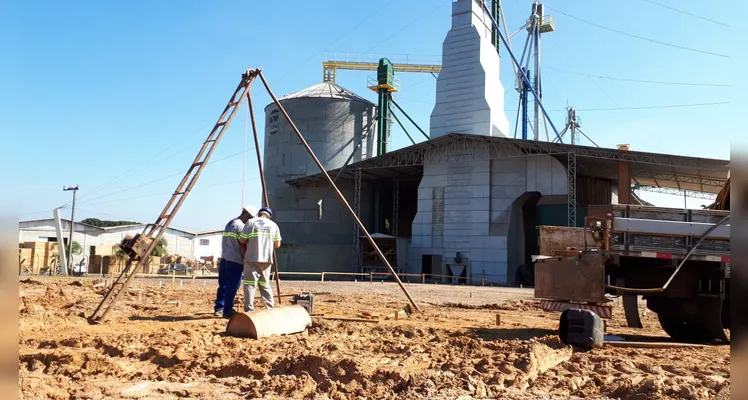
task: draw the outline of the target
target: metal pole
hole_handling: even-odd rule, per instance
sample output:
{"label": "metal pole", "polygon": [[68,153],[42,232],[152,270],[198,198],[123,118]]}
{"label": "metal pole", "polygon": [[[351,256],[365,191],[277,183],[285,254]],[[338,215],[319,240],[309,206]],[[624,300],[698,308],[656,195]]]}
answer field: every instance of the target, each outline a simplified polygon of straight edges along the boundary
{"label": "metal pole", "polygon": [[[246,98],[253,131],[254,141],[255,144],[257,161],[262,188],[264,205],[270,207],[268,192],[259,145],[259,138],[256,126],[255,118],[252,105],[251,93],[247,92]],[[275,277],[278,303],[282,304],[281,296],[280,281],[277,253],[276,249],[273,249],[273,263],[275,271]]]}
{"label": "metal pole", "polygon": [[[519,66],[519,62],[509,46],[506,39],[499,30],[498,35],[505,46],[512,60],[515,64]],[[552,128],[555,135],[559,139],[559,133],[552,121],[548,115],[547,112],[542,104],[540,104],[540,107]],[[524,71],[518,70],[521,76],[521,79],[528,85],[530,85],[528,78]],[[538,95],[531,87],[530,90],[534,97],[536,101],[539,101]],[[490,15],[490,11],[484,3],[483,5],[484,11]],[[493,25],[498,27],[497,22],[491,18],[491,21]]]}
{"label": "metal pole", "polygon": [[390,113],[401,128],[412,143],[414,146],[416,143],[403,125],[399,119],[396,115],[396,114],[391,111],[391,109],[390,108]]}
{"label": "metal pole", "polygon": [[[527,97],[528,90],[528,86],[525,80],[520,83],[521,86],[520,97],[522,113],[522,139],[527,141],[528,137],[528,95]],[[524,72],[530,73],[525,69],[520,69]]]}
{"label": "metal pole", "polygon": [[579,128],[577,128],[577,131],[580,133],[592,143],[597,147],[601,147],[595,142]]}
{"label": "metal pole", "polygon": [[[68,243],[69,248],[67,253],[67,266],[71,265],[72,257],[72,249],[74,226],[74,216],[76,201],[76,195],[78,188],[77,184],[76,186],[70,186],[62,190],[67,191],[73,191],[73,196],[71,216],[71,221]],[[60,245],[64,246],[64,242]]]}
{"label": "metal pole", "polygon": [[[58,243],[59,261],[60,261],[61,269],[64,275],[67,275],[68,267],[65,248],[64,243],[62,227],[60,215],[59,208],[55,208],[54,211],[55,225]],[[52,266],[50,266],[50,275],[52,275]]]}
{"label": "metal pole", "polygon": [[407,119],[422,133],[424,137],[428,140],[430,139],[429,137],[406,112],[392,99],[392,104],[394,104],[400,112],[402,112]]}
{"label": "metal pole", "polygon": [[575,120],[574,115],[575,114],[573,108],[569,108],[568,113],[569,122],[571,130],[571,144],[574,145],[576,144],[576,124]]}
{"label": "metal pole", "polygon": [[[245,193],[246,171],[246,164],[247,142],[247,138],[248,132],[247,128],[248,120],[248,115],[249,111],[248,108],[245,112],[244,136],[243,157],[242,181],[242,195],[241,193],[242,202],[241,207],[244,207],[245,203]],[[248,106],[249,109],[249,103]]]}
{"label": "metal pole", "polygon": [[534,82],[533,86],[537,96],[536,100],[534,103],[534,118],[533,116],[535,131],[534,140],[539,140],[540,120],[539,122],[540,114],[540,110],[539,106],[542,101],[542,95],[540,91],[540,33],[539,29],[540,25],[540,17],[537,13],[538,11],[536,6],[535,11],[535,17],[537,21],[534,25],[533,33],[534,49]]}
{"label": "metal pole", "polygon": [[297,136],[321,172],[326,178],[341,202],[358,225],[366,237],[370,244],[375,250],[382,261],[388,268],[393,277],[408,299],[410,303],[417,312],[421,311],[417,304],[405,287],[394,269],[380,249],[343,195],[334,183],[322,164],[316,156],[308,143],[298,129],[282,105],[274,94],[261,71],[259,71],[259,76],[268,93],[282,113]]}

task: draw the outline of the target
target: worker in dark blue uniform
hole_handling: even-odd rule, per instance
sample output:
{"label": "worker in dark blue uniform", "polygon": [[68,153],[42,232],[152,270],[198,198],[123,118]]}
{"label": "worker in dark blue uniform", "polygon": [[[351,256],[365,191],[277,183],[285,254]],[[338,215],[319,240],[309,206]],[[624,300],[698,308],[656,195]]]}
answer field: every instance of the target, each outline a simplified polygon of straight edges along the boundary
{"label": "worker in dark blue uniform", "polygon": [[222,254],[219,269],[218,286],[214,309],[215,315],[219,317],[230,318],[235,312],[233,305],[236,294],[241,286],[243,273],[243,251],[240,242],[240,236],[245,223],[256,216],[258,211],[256,207],[249,205],[244,207],[240,216],[228,222],[225,227],[222,239]]}

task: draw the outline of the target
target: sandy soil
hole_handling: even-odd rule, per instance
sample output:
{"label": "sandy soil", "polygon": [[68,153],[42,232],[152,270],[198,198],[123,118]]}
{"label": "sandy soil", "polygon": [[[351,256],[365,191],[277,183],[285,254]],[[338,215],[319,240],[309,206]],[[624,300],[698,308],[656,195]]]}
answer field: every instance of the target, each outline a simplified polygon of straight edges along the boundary
{"label": "sandy soil", "polygon": [[[459,287],[442,285],[406,285],[424,312],[396,320],[384,320],[384,316],[408,304],[396,284],[386,283],[283,282],[284,294],[308,290],[331,293],[317,296],[314,325],[302,334],[256,340],[225,337],[226,320],[211,316],[215,282],[185,281],[182,287],[166,279],[162,288],[156,280],[136,281],[104,325],[90,325],[86,320],[102,296],[103,288],[93,288],[93,280],[33,278],[20,281],[20,387],[22,399],[284,399],[456,399],[487,398],[710,399],[730,392],[730,346],[713,346],[696,349],[626,349],[606,347],[589,351],[564,346],[556,337],[558,314],[540,311],[529,289]],[[615,318],[608,325],[608,333],[639,340],[666,339],[651,312],[643,315],[645,330],[626,329],[621,306],[616,304]],[[333,316],[356,318],[362,311],[381,315],[378,323],[347,322],[325,319]],[[496,326],[496,314],[500,314],[501,324]]]}

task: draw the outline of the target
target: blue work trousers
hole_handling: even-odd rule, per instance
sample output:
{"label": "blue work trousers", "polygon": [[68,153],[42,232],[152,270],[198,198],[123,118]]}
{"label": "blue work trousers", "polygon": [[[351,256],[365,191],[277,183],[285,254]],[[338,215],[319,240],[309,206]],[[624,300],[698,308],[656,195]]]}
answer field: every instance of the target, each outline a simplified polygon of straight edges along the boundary
{"label": "blue work trousers", "polygon": [[243,265],[222,259],[219,265],[219,269],[218,286],[214,309],[215,312],[223,312],[224,316],[230,315],[234,311],[233,306],[235,297],[242,283],[243,269]]}

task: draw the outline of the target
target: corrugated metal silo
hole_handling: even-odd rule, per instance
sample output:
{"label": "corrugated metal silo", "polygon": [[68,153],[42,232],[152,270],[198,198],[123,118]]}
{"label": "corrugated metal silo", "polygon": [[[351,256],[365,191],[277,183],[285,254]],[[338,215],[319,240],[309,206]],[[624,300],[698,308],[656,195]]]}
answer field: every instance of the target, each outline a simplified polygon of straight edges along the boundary
{"label": "corrugated metal silo", "polygon": [[[324,270],[350,270],[352,231],[352,220],[333,193],[325,199],[323,217],[320,221],[317,203],[328,186],[313,188],[296,188],[286,184],[287,180],[319,173],[319,169],[275,105],[271,103],[265,109],[265,128],[264,165],[270,203],[275,213],[274,219],[279,225],[283,238],[283,244],[279,256],[282,269],[301,271]],[[361,140],[362,135],[366,135],[360,147],[356,150],[351,163],[374,156],[376,149],[376,127],[375,104],[335,83],[325,82],[282,97],[280,101],[323,165],[328,170],[342,167]],[[351,189],[344,186],[340,189],[351,201]]]}

